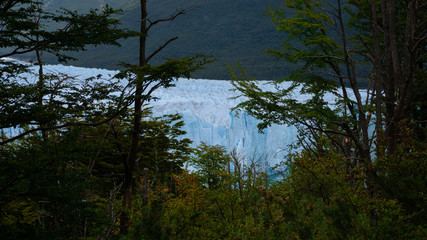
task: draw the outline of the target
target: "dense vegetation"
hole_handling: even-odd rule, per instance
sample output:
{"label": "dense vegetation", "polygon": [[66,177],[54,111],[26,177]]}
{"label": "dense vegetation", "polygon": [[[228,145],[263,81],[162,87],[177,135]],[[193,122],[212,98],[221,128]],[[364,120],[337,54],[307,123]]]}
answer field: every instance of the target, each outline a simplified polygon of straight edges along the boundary
{"label": "dense vegetation", "polygon": [[[426,235],[427,220],[425,210],[427,134],[425,105],[426,81],[425,63],[427,34],[426,3],[422,1],[365,0],[361,1],[284,1],[282,7],[268,12],[277,29],[288,34],[280,48],[268,52],[294,66],[293,71],[282,80],[294,83],[287,89],[281,89],[279,80],[276,91],[264,92],[250,76],[243,61],[239,69],[230,69],[236,90],[246,97],[246,101],[237,106],[261,120],[260,129],[274,123],[295,125],[299,131],[298,147],[274,171],[283,177],[273,180],[265,168],[262,156],[242,156],[235,152],[228,153],[223,147],[201,144],[195,148],[190,148],[191,140],[183,138],[182,123],[179,114],[153,118],[149,106],[152,92],[159,88],[173,87],[175,78],[186,77],[212,61],[200,55],[155,62],[156,54],[165,51],[177,40],[174,34],[169,35],[153,49],[149,48],[150,33],[162,24],[185,24],[177,20],[187,15],[185,10],[158,16],[149,14],[146,0],[132,2],[142,15],[139,25],[132,31],[120,30],[116,16],[119,12],[109,8],[82,13],[66,10],[51,12],[43,3],[52,4],[56,1],[7,0],[0,2],[0,36],[2,52],[1,57],[34,54],[38,71],[33,78],[24,78],[29,66],[2,59],[0,81],[0,126],[2,130],[0,145],[0,239],[423,239]],[[113,80],[94,78],[79,81],[62,73],[46,73],[43,69],[45,53],[51,54],[61,61],[69,61],[76,57],[72,52],[86,50],[89,46],[102,44],[119,45],[122,38],[138,38],[138,58],[122,64],[123,69]],[[325,93],[333,93],[338,101],[328,104],[324,99]],[[2,131],[18,126],[20,133],[13,136]],[[293,97],[299,94],[311,94],[306,103]],[[195,166],[196,171],[186,172],[184,164]],[[369,80],[368,89],[361,90],[359,86]],[[267,44],[266,49],[275,47]]]}

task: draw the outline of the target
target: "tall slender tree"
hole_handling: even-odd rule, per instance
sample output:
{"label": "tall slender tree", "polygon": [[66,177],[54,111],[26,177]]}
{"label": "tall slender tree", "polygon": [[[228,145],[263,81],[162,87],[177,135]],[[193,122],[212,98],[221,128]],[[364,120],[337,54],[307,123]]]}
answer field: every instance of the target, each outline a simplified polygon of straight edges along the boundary
{"label": "tall slender tree", "polygon": [[148,33],[151,28],[159,23],[172,21],[179,16],[187,13],[187,10],[181,10],[174,13],[169,17],[153,20],[148,18],[147,7],[147,0],[140,0],[141,20],[139,42],[139,63],[136,65],[125,64],[128,69],[117,76],[128,79],[135,87],[134,98],[133,121],[130,149],[127,158],[123,160],[125,168],[125,178],[123,186],[122,212],[121,215],[120,230],[121,234],[126,234],[130,223],[127,211],[131,210],[132,202],[132,191],[134,184],[134,180],[135,168],[138,157],[141,132],[142,110],[144,103],[152,98],[151,94],[157,89],[161,87],[173,87],[173,81],[182,76],[189,77],[190,73],[198,69],[209,61],[206,57],[197,56],[180,59],[170,59],[161,65],[155,66],[148,64],[152,58],[172,42],[178,39],[178,36],[172,37],[165,42],[150,54],[147,53],[146,45],[148,37]]}

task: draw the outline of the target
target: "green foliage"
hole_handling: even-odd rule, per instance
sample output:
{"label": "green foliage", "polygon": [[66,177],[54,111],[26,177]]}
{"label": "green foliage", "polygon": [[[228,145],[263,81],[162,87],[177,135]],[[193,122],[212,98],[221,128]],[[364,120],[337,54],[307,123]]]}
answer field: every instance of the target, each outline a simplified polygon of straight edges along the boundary
{"label": "green foliage", "polygon": [[56,139],[56,141],[43,142],[38,135],[33,135],[13,146],[2,146],[0,151],[10,153],[1,155],[1,193],[0,198],[1,206],[0,213],[1,217],[2,239],[40,238],[47,239],[63,239],[76,238],[82,234],[97,236],[103,230],[101,226],[109,220],[103,209],[105,207],[95,198],[89,195],[87,190],[91,188],[92,183],[86,180],[87,176],[85,170],[79,167],[80,155],[75,153],[77,141],[70,145],[65,136],[57,133],[49,136],[49,140]]}
{"label": "green foliage", "polygon": [[[83,121],[91,122],[92,119],[80,117],[85,113],[92,112],[90,113],[108,116],[114,115],[118,107],[108,108],[118,101],[117,92],[121,87],[113,82],[103,82],[104,79],[96,78],[87,79],[80,81],[76,81],[74,77],[59,73],[43,75],[44,85],[42,90],[37,83],[18,77],[9,79],[0,83],[0,87],[2,96],[0,103],[2,104],[0,108],[4,114],[0,118],[0,128],[6,128],[20,126],[35,125],[43,122],[53,127],[59,121],[64,124],[69,123],[71,124],[76,122]],[[43,105],[40,104],[40,99],[43,99]],[[105,101],[100,102],[101,98]]]}
{"label": "green foliage", "polygon": [[189,159],[191,151],[190,144],[193,142],[187,138],[179,139],[187,133],[181,129],[184,125],[180,115],[176,114],[177,115],[167,115],[142,122],[142,135],[140,139],[140,146],[141,151],[140,156],[140,168],[146,168],[150,169],[153,175],[152,179],[159,184],[162,185],[169,183],[173,174],[177,174],[181,172],[185,164]]}
{"label": "green foliage", "polygon": [[[85,50],[87,45],[110,44],[118,45],[118,38],[131,35],[117,28],[118,20],[110,17],[118,12],[106,6],[101,14],[93,11],[83,14],[64,9],[56,13],[45,12],[38,1],[12,1],[0,4],[2,49],[7,52],[1,57],[33,52],[37,55],[38,76],[34,82],[28,77],[22,77],[21,73],[34,73],[33,67],[16,62],[2,61],[1,81],[0,86],[1,106],[0,129],[19,127],[20,133],[16,136],[1,135],[0,153],[0,197],[1,239],[69,239],[107,237],[111,235],[118,217],[116,205],[121,184],[123,180],[124,162],[130,147],[131,123],[127,108],[136,98],[128,92],[141,78],[132,79],[127,87],[110,80],[95,77],[81,81],[60,73],[43,74],[43,52],[53,53],[61,61],[72,59],[67,52]],[[140,143],[146,154],[138,156],[145,161],[138,166],[156,169],[151,176],[158,185],[167,184],[172,173],[180,173],[183,163],[188,159],[190,139],[178,139],[184,132],[180,128],[184,125],[177,114],[144,121],[144,130],[141,134]],[[195,57],[178,60],[171,59],[158,67],[146,66],[141,69],[133,68],[148,84],[155,82],[160,83],[155,88],[173,86],[172,81],[181,76],[185,76],[210,60],[199,60]],[[142,117],[151,116],[147,111]],[[132,178],[140,180],[136,173]]]}
{"label": "green foliage", "polygon": [[[406,165],[406,168],[395,167],[391,164],[387,164],[387,170],[382,164],[383,160],[377,160],[375,169],[380,175],[392,181],[386,183],[378,178],[376,189],[382,189],[373,197],[365,182],[365,173],[361,167],[350,167],[355,163],[341,157],[335,153],[330,151],[328,141],[324,142],[325,151],[320,154],[316,154],[304,152],[293,157],[289,164],[290,170],[289,178],[283,183],[289,194],[288,196],[291,201],[287,209],[292,217],[288,220],[297,222],[295,234],[302,235],[311,238],[331,239],[354,238],[370,239],[374,238],[381,239],[420,239],[425,228],[424,220],[414,218],[423,207],[415,211],[408,211],[404,202],[395,196],[388,195],[381,191],[387,191],[399,185],[399,182],[405,179],[402,169],[407,170],[410,175],[414,174],[418,171],[415,166]],[[411,158],[407,156],[403,158],[396,153],[389,160],[399,158],[399,162],[409,164],[422,164],[422,161]],[[425,179],[413,179],[413,185],[423,184]],[[414,148],[411,152],[416,156],[425,150]],[[414,204],[423,202],[422,196],[413,192],[418,198]],[[398,179],[392,177],[399,172],[403,173]],[[374,221],[371,214],[374,208],[376,212]],[[412,191],[405,187],[405,191]],[[298,217],[305,217],[299,221]],[[302,213],[300,208],[305,209]]]}
{"label": "green foliage", "polygon": [[195,149],[194,156],[190,161],[191,165],[196,168],[198,173],[200,177],[201,183],[211,189],[218,188],[221,182],[220,173],[225,171],[226,167],[230,165],[231,158],[226,152],[225,148],[221,146],[209,146],[203,142]]}
{"label": "green foliage", "polygon": [[153,100],[152,92],[158,88],[164,88],[173,87],[177,78],[182,77],[190,78],[191,73],[199,69],[203,68],[203,66],[214,61],[214,59],[200,55],[196,55],[196,56],[179,59],[169,59],[159,65],[155,66],[148,64],[141,66],[123,63],[122,64],[126,69],[118,73],[115,77],[119,79],[128,81],[130,87],[134,87],[140,82],[145,90],[139,97],[144,101],[142,102]]}
{"label": "green foliage", "polygon": [[[403,140],[395,153],[378,158],[374,165],[378,175],[378,179],[376,183],[381,192],[385,197],[397,200],[405,213],[406,221],[410,222],[413,226],[425,226],[427,220],[423,213],[425,210],[425,204],[426,198],[424,191],[427,184],[427,180],[423,171],[426,167],[425,155],[426,156],[427,145],[425,141],[421,141],[415,137],[415,133],[410,129],[405,127],[401,132],[405,135],[400,136]],[[415,232],[415,229],[410,230]]]}
{"label": "green foliage", "polygon": [[[105,234],[105,229],[114,224],[115,220],[110,217],[118,213],[107,209],[117,204],[113,189],[123,181],[123,160],[129,148],[129,120],[117,120],[95,127],[73,127],[54,132],[48,133],[48,139],[42,139],[38,134],[33,134],[13,145],[5,145],[0,148],[1,178],[0,176],[1,227],[4,239],[26,238],[33,234],[36,238],[59,239],[61,235],[66,239],[82,236],[99,236]],[[143,151],[140,155],[141,161],[139,168],[147,167],[151,170],[150,179],[157,183],[152,186],[171,186],[171,180],[172,174],[180,173],[185,162],[189,158],[191,141],[187,139],[179,139],[185,132],[179,129],[184,125],[179,115],[171,115],[149,119],[143,122],[143,132],[140,139]],[[139,177],[135,174],[135,178],[139,181]],[[147,110],[146,115],[151,114]]]}
{"label": "green foliage", "polygon": [[[236,107],[247,111],[252,115],[263,121],[259,126],[262,129],[273,123],[297,125],[308,125],[315,122],[326,129],[332,126],[322,126],[332,121],[340,122],[344,115],[335,109],[343,109],[348,102],[327,103],[324,98],[326,93],[333,93],[338,95],[339,81],[335,76],[341,75],[340,68],[344,60],[344,55],[342,47],[338,41],[332,20],[324,13],[324,9],[330,7],[327,3],[316,1],[287,1],[284,8],[278,9],[269,13],[273,19],[278,30],[289,34],[288,38],[283,44],[281,50],[268,50],[271,54],[283,58],[290,63],[298,64],[299,68],[282,80],[271,83],[278,91],[263,91],[261,86],[258,86],[256,81],[250,81],[240,66],[241,74],[231,69],[235,88],[245,96],[249,96],[249,100],[245,101]],[[309,97],[305,102],[294,100],[293,94],[299,94]],[[281,86],[283,81],[289,82],[290,86],[285,89]]]}
{"label": "green foliage", "polygon": [[[43,74],[43,63],[39,62],[40,77],[34,83],[15,76],[28,71],[27,66],[3,61],[0,79],[0,129],[19,126],[25,134],[14,139],[2,134],[0,148],[0,239],[287,239],[424,239],[427,231],[425,212],[426,152],[423,100],[425,72],[415,73],[413,116],[408,123],[401,120],[397,133],[398,143],[393,152],[380,142],[382,131],[376,132],[376,138],[367,138],[368,142],[378,141],[376,152],[361,147],[367,135],[361,130],[364,113],[369,124],[373,107],[371,103],[363,104],[340,94],[334,76],[318,72],[333,70],[336,74],[356,52],[347,52],[332,32],[335,20],[326,15],[324,9],[334,10],[333,5],[317,1],[284,1],[294,12],[278,10],[271,13],[278,29],[287,32],[290,37],[281,50],[271,52],[299,66],[286,80],[294,80],[289,89],[280,89],[280,83],[274,83],[277,91],[265,91],[253,81],[234,81],[235,88],[250,99],[238,105],[262,120],[261,129],[273,123],[296,125],[299,129],[301,149],[289,157],[286,165],[278,166],[286,169],[286,177],[272,183],[257,155],[245,160],[234,152],[230,154],[221,146],[209,146],[203,143],[193,150],[189,146],[191,141],[182,137],[184,123],[179,115],[152,117],[149,109],[141,109],[141,130],[138,134],[136,161],[129,178],[136,186],[131,204],[121,204],[122,191],[133,131],[132,109],[127,109],[135,100],[152,101],[151,93],[159,87],[172,87],[176,78],[185,77],[211,60],[202,56],[168,60],[162,65],[129,66],[117,76],[128,81],[125,86],[95,78],[77,83],[72,77],[59,74]],[[120,32],[113,31],[116,21],[108,17],[115,12],[108,8],[99,14],[92,11],[82,15],[66,10],[53,14],[42,11],[34,1],[11,1],[0,2],[2,47],[16,47],[8,53],[16,54],[22,51],[51,52],[62,60],[69,58],[61,52],[65,50],[83,50],[87,44],[114,43]],[[360,29],[366,34],[366,8],[346,8],[352,18],[345,27]],[[118,226],[125,221],[124,213],[129,217],[128,234],[119,236]],[[326,103],[324,96],[328,91],[340,98],[336,103]],[[305,103],[291,98],[293,92],[310,95]],[[68,27],[50,31],[50,23],[70,23]],[[182,169],[189,162],[197,169],[192,174]],[[133,87],[142,86],[143,94],[135,96]],[[405,8],[399,8],[398,19],[404,21]],[[105,35],[110,30],[117,34],[110,39]],[[148,177],[142,174],[142,168],[149,168]],[[242,8],[246,7],[236,1],[231,3]],[[58,40],[59,36],[69,36],[69,39]],[[37,44],[27,38],[38,38]],[[370,156],[362,155],[363,150],[367,150]],[[249,76],[242,70],[243,80]],[[86,40],[81,34],[94,37]],[[10,3],[19,4],[11,9]],[[359,45],[355,50],[364,52]],[[369,45],[373,43],[364,35]],[[86,26],[89,20],[94,25]]]}
{"label": "green foliage", "polygon": [[[194,158],[200,158],[191,160],[199,163],[201,170],[192,174],[185,172],[174,177],[174,188],[161,188],[153,189],[150,193],[148,208],[136,207],[133,219],[137,220],[134,224],[141,227],[132,231],[129,237],[139,236],[139,238],[156,239],[272,239],[281,235],[267,228],[280,218],[271,207],[272,193],[266,177],[259,167],[254,165],[246,166],[241,158],[233,157],[234,170],[220,166],[213,166],[213,162],[230,162],[231,158],[221,147],[202,144]],[[203,180],[208,172],[211,177],[222,180],[216,182],[215,188],[207,185]],[[208,167],[211,171],[205,172]],[[156,229],[155,232],[149,229]],[[147,222],[154,219],[155,221]]]}
{"label": "green foliage", "polygon": [[[334,152],[329,141],[324,139],[319,142],[322,151],[316,152],[303,151],[290,157],[288,163],[288,178],[274,182],[267,181],[266,175],[257,167],[245,166],[245,160],[233,157],[234,170],[213,171],[221,180],[215,188],[207,188],[202,180],[203,173],[184,173],[174,176],[175,185],[173,189],[159,188],[151,190],[147,208],[142,208],[137,204],[133,212],[134,228],[128,239],[153,239],[303,239],[423,239],[426,228],[422,205],[425,199],[418,194],[426,180],[423,175],[412,175],[423,163],[414,159],[424,154],[425,148],[407,145],[411,150],[405,149],[405,158],[397,154],[389,157],[386,163],[380,159],[375,165],[382,182],[387,184],[388,188],[377,184],[378,189],[386,190],[406,183],[421,187],[395,189],[393,196],[388,192],[377,192],[374,198],[366,186],[365,173],[362,168],[350,168],[351,162]],[[406,166],[408,175],[393,163],[397,159],[406,159],[398,162]],[[412,198],[414,205],[406,205],[404,197],[416,196]],[[375,225],[372,225],[372,210],[375,210]],[[401,178],[395,178],[397,173],[402,173]],[[240,163],[245,167],[237,168]],[[409,206],[416,208],[411,210]]]}
{"label": "green foliage", "polygon": [[[0,39],[2,52],[0,57],[16,56],[22,54],[31,53],[37,56],[37,64],[39,68],[38,81],[31,81],[27,78],[18,75],[29,69],[30,66],[17,62],[12,62],[0,59],[1,70],[1,107],[2,115],[0,119],[0,129],[19,126],[22,128],[29,125],[39,125],[43,128],[51,127],[60,121],[64,123],[70,119],[77,121],[76,117],[87,112],[95,112],[99,113],[108,109],[101,105],[93,106],[100,99],[116,98],[109,94],[118,90],[116,85],[91,79],[78,83],[73,81],[74,76],[67,76],[61,73],[43,74],[43,53],[50,53],[56,56],[59,61],[74,59],[67,54],[71,51],[84,51],[88,45],[109,44],[118,45],[118,39],[129,36],[127,32],[117,28],[119,21],[111,17],[120,12],[107,7],[100,12],[92,10],[85,14],[80,14],[76,11],[62,10],[55,13],[46,11],[41,1],[21,1],[11,0],[1,4],[0,19],[1,24]],[[110,105],[111,101],[105,104]]]}
{"label": "green foliage", "polygon": [[[43,2],[35,1],[11,1],[12,2],[13,9],[6,6],[1,10],[2,27],[0,40],[2,41],[1,48],[11,49],[9,53],[1,54],[2,57],[30,52],[34,50],[42,50],[51,53],[57,57],[59,61],[66,61],[74,58],[62,53],[65,51],[80,51],[85,50],[87,45],[110,44],[119,45],[117,40],[125,36],[125,31],[116,28],[120,21],[111,17],[120,12],[107,6],[99,13],[95,10],[91,10],[85,14],[79,14],[77,11],[63,10],[56,13],[44,11]],[[52,26],[61,26],[54,30],[51,30]]]}
{"label": "green foliage", "polygon": [[[235,89],[247,98],[235,108],[244,110],[262,121],[258,127],[263,129],[274,123],[292,125],[298,127],[300,151],[289,157],[286,179],[276,185],[284,194],[279,205],[287,224],[281,225],[283,238],[312,239],[421,239],[426,230],[426,219],[421,216],[425,209],[425,174],[418,171],[425,168],[422,158],[425,154],[425,127],[422,123],[422,111],[419,106],[426,102],[418,99],[423,90],[424,72],[408,62],[410,57],[415,62],[424,60],[422,46],[416,54],[402,51],[404,45],[418,47],[411,39],[415,36],[425,36],[425,28],[421,26],[411,26],[410,21],[425,19],[411,8],[417,1],[392,3],[385,7],[385,2],[347,1],[293,1],[284,1],[284,8],[270,11],[278,30],[286,32],[289,36],[280,50],[269,50],[270,53],[298,67],[282,81],[272,82],[273,90],[265,90],[258,82],[251,79],[241,67],[239,75],[231,68]],[[372,70],[370,77],[376,85],[369,89],[365,100],[359,88],[364,75],[360,75],[366,63],[370,63]],[[373,21],[381,27],[390,27],[389,32],[373,37],[371,32],[378,30]],[[326,102],[324,97],[326,93],[334,95],[338,99],[334,102]],[[412,129],[417,129],[417,140],[413,141]],[[383,14],[390,14],[393,10],[397,12],[384,18]],[[386,25],[397,20],[396,26]],[[345,80],[349,81],[350,88],[346,88]],[[302,95],[306,100],[297,100]],[[400,74],[400,67],[406,72]],[[408,36],[409,27],[413,32]],[[412,91],[413,86],[421,87]],[[378,13],[373,10],[376,5]],[[403,59],[395,56],[401,54]],[[393,31],[398,32],[391,37]],[[412,102],[412,95],[416,101]]]}

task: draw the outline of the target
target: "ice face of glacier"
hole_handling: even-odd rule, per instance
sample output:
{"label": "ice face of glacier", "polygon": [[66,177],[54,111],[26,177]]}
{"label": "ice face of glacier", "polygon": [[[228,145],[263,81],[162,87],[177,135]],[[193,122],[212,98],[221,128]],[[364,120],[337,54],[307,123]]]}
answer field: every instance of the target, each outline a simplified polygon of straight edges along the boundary
{"label": "ice face of glacier", "polygon": [[[257,128],[258,120],[244,112],[240,112],[238,116],[230,110],[239,103],[242,99],[231,99],[238,94],[232,91],[232,86],[229,81],[190,79],[178,79],[176,82],[176,87],[155,90],[154,94],[159,100],[150,102],[155,116],[178,113],[181,114],[185,123],[184,129],[187,133],[186,137],[192,140],[195,146],[202,141],[211,145],[223,145],[230,151],[235,150],[244,157],[250,158],[256,155],[261,156],[264,161],[262,164],[272,166],[281,161],[286,152],[286,147],[290,144],[294,143],[296,139],[296,129],[293,127],[274,125],[260,133]],[[101,69],[95,69],[58,65],[45,65],[45,71],[51,73],[63,73],[78,79],[83,79],[95,76],[101,75],[106,79],[110,79],[118,72]],[[17,135],[19,129],[10,129],[5,133],[11,136]],[[36,75],[32,74],[27,74],[28,81],[36,81]],[[35,67],[33,72],[38,72]]]}
{"label": "ice face of glacier", "polygon": [[176,87],[172,88],[158,90],[154,95],[161,100],[150,103],[153,107],[153,113],[159,116],[164,114],[177,113],[181,114],[186,125],[184,129],[187,133],[186,137],[190,138],[196,144],[202,141],[211,145],[223,145],[230,151],[235,150],[247,159],[261,156],[267,162],[261,163],[272,166],[281,161],[286,152],[287,146],[295,142],[297,132],[294,127],[278,125],[273,125],[267,129],[260,133],[257,127],[258,120],[244,112],[235,113],[230,110],[234,107],[242,100],[232,98],[238,94],[230,90],[234,88],[229,81],[208,80],[194,79],[179,79],[176,83]]}

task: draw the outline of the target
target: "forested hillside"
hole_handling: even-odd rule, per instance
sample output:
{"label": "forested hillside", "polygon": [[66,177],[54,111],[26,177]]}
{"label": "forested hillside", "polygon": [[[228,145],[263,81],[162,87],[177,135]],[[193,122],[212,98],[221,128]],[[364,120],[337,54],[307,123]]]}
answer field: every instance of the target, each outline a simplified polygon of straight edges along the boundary
{"label": "forested hillside", "polygon": [[[259,79],[278,79],[291,70],[291,65],[277,62],[275,58],[265,53],[266,49],[280,47],[285,35],[276,31],[272,20],[262,14],[269,10],[269,6],[276,7],[280,5],[280,0],[173,0],[155,1],[148,1],[149,17],[153,19],[168,17],[178,10],[186,9],[191,11],[177,19],[173,24],[169,23],[157,26],[150,34],[148,49],[154,50],[165,40],[171,37],[180,36],[177,40],[153,59],[153,63],[158,64],[165,58],[179,58],[198,54],[211,55],[219,60],[192,74],[196,78],[221,79],[230,79],[230,75],[225,65],[235,65],[240,62],[247,70],[250,75]],[[78,61],[70,63],[74,65],[112,69],[117,69],[120,61],[131,63],[137,62],[138,39],[133,38],[121,41],[122,48],[101,46],[77,55]],[[118,1],[72,1],[52,0],[48,7],[53,9],[61,7],[83,11],[93,8],[98,8],[107,4],[115,8],[124,9],[122,16],[118,16],[124,27],[134,30],[139,28],[140,11],[138,7],[139,1],[134,0]],[[54,62],[52,58],[48,62]]]}

